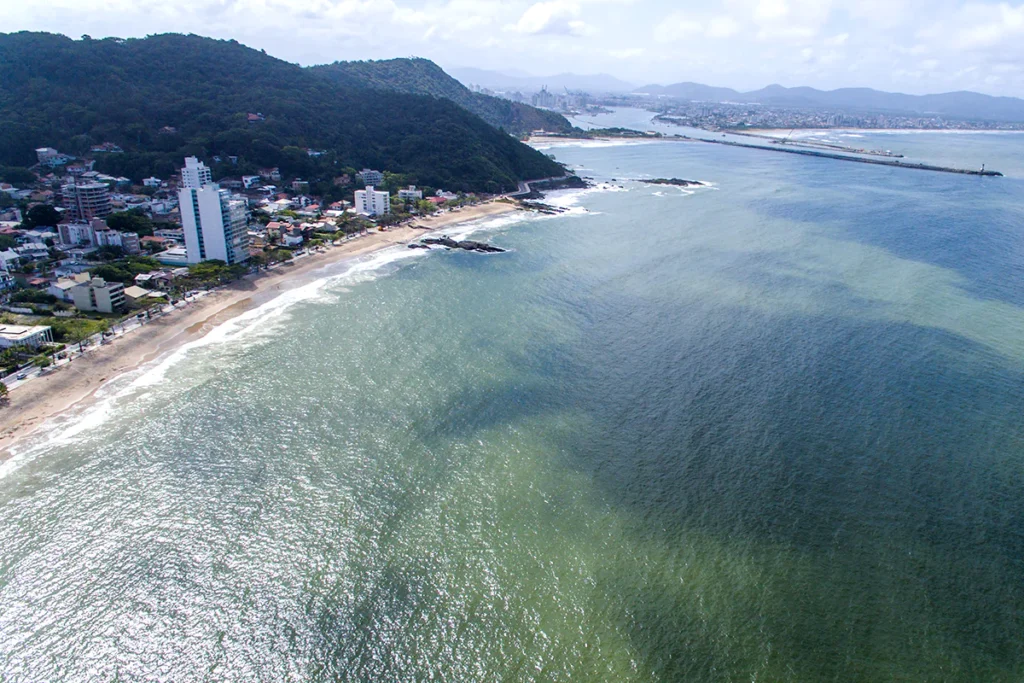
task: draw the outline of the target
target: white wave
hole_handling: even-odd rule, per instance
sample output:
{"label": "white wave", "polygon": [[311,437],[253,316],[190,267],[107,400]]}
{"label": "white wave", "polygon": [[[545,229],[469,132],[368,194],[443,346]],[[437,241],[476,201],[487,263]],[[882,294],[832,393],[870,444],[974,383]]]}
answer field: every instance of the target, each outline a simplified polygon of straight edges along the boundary
{"label": "white wave", "polygon": [[545,197],[543,203],[560,208],[569,208],[576,207],[583,198],[591,194],[611,192],[628,192],[630,188],[610,183],[602,182],[587,188],[578,189],[560,190],[545,192]]}
{"label": "white wave", "polygon": [[[0,480],[52,447],[71,444],[79,437],[103,425],[116,415],[119,404],[137,403],[152,393],[152,389],[164,381],[169,371],[202,349],[245,341],[250,342],[274,338],[295,304],[332,300],[349,289],[345,285],[375,280],[386,266],[422,256],[429,251],[408,249],[405,245],[396,245],[369,255],[342,262],[344,270],[332,272],[340,264],[328,264],[321,269],[325,274],[303,285],[287,290],[258,306],[219,324],[202,337],[184,344],[158,359],[113,378],[97,390],[92,400],[84,408],[66,411],[46,421],[36,434],[12,450],[12,457],[0,464]],[[434,235],[446,234],[455,239],[464,239],[476,233],[497,231],[527,220],[541,220],[551,217],[527,212],[515,212],[494,217],[487,217],[430,233]],[[551,204],[586,214],[586,209],[575,206],[582,197],[593,192],[625,190],[604,184],[592,188],[552,192]],[[251,348],[251,343],[239,348]]]}
{"label": "white wave", "polygon": [[53,447],[73,443],[76,438],[105,424],[116,414],[115,408],[129,398],[137,402],[150,393],[151,388],[162,383],[170,370],[200,349],[248,340],[273,337],[285,315],[296,304],[335,296],[345,288],[327,292],[329,285],[341,282],[354,284],[374,279],[384,266],[423,255],[423,250],[410,250],[400,244],[363,257],[350,260],[342,272],[327,274],[306,284],[284,292],[257,307],[219,324],[204,336],[182,345],[168,354],[138,368],[121,374],[102,385],[85,408],[64,412],[46,421],[34,435],[11,450],[12,456],[0,465],[0,479],[19,468],[37,455]]}

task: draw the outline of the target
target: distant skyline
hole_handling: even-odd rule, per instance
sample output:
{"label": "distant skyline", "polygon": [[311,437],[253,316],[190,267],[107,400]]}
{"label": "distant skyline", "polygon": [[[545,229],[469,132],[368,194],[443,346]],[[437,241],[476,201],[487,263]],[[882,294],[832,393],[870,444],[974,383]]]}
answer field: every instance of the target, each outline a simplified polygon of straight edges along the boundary
{"label": "distant skyline", "polygon": [[139,37],[154,33],[181,32],[234,40],[277,57],[306,65],[342,60],[419,56],[431,59],[447,69],[469,66],[515,74],[606,73],[638,85],[691,81],[751,91],[772,83],[822,88],[861,87],[920,94],[961,90],[1024,97],[1024,3],[959,0],[710,0],[703,2],[671,2],[664,0],[361,0],[77,0],[25,0],[5,6],[3,31],[52,31],[75,37]]}

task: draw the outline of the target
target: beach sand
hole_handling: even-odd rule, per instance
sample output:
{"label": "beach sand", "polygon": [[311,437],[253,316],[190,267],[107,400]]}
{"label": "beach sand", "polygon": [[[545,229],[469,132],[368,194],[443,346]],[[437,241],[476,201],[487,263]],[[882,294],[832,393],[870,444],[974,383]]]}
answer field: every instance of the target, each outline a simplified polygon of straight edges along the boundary
{"label": "beach sand", "polygon": [[489,202],[413,222],[417,227],[403,226],[383,232],[374,232],[336,247],[245,278],[208,294],[182,310],[165,315],[126,335],[92,350],[69,364],[11,390],[8,404],[0,408],[0,462],[10,457],[10,449],[18,441],[45,427],[47,420],[90,399],[99,387],[113,378],[167,354],[185,343],[201,337],[220,324],[290,289],[309,282],[312,273],[334,263],[419,239],[426,233],[450,226],[517,210],[518,205],[502,202]]}

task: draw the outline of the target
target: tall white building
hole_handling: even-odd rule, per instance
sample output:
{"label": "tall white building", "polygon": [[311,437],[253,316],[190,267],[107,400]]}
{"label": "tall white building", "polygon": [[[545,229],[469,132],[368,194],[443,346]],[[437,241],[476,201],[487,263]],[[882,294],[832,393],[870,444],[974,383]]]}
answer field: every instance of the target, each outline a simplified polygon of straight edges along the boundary
{"label": "tall white building", "polygon": [[181,170],[183,188],[199,189],[207,185],[212,183],[212,172],[203,162],[199,161],[195,156],[185,158],[185,167]]}
{"label": "tall white building", "polygon": [[246,261],[249,257],[249,240],[246,221],[246,202],[213,184],[210,169],[194,157],[188,157],[182,172],[183,187],[179,192],[179,205],[188,264],[214,259],[223,261],[230,265]]}
{"label": "tall white building", "polygon": [[355,193],[355,212],[373,216],[383,215],[390,213],[390,195],[386,192],[376,191],[373,186],[367,186],[365,190],[357,190]]}

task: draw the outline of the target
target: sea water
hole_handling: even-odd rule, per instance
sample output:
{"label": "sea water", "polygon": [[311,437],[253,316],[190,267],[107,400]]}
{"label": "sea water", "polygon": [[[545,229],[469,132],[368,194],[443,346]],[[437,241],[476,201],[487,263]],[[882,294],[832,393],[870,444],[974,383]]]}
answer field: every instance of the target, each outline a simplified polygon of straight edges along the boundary
{"label": "sea water", "polygon": [[[545,150],[599,183],[593,190],[551,195],[562,215],[515,214],[458,229],[509,250],[497,255],[394,249],[339,265],[154,364],[108,384],[97,403],[53,424],[0,469],[0,678],[6,681],[158,680],[279,681],[734,681],[1021,680],[1024,663],[1024,174],[978,179],[693,143],[565,145]],[[975,158],[1022,157],[1024,135],[958,135],[954,140]],[[929,160],[948,159],[947,135],[889,136],[884,146]],[[705,180],[702,189],[649,185],[652,176]]]}

